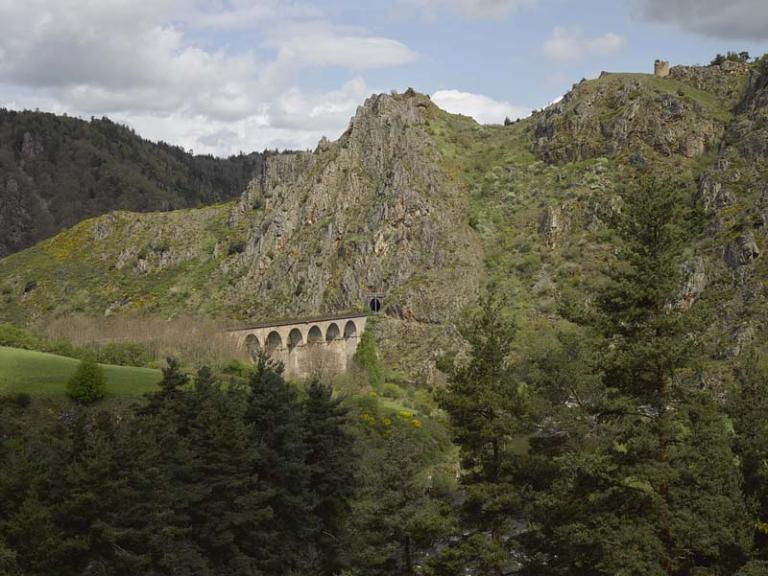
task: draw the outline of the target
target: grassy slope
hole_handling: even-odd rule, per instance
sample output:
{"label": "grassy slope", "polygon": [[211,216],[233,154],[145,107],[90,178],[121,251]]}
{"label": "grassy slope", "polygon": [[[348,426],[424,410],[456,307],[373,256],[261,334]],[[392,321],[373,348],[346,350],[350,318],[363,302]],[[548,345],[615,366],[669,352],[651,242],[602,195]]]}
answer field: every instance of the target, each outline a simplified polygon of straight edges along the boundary
{"label": "grassy slope", "polygon": [[[626,151],[615,157],[596,157],[560,165],[548,164],[533,156],[529,128],[536,118],[530,118],[508,127],[479,125],[471,119],[430,108],[426,109],[428,129],[443,158],[443,170],[468,193],[469,203],[468,220],[483,240],[483,250],[476,255],[484,261],[488,279],[497,282],[510,297],[511,303],[533,322],[557,322],[557,308],[564,299],[578,301],[589,297],[611,257],[612,238],[602,221],[633,176],[626,163]],[[120,310],[171,316],[185,310],[226,318],[240,316],[250,294],[235,287],[237,278],[230,267],[220,266],[229,248],[245,238],[243,229],[229,229],[226,224],[230,206],[221,205],[204,209],[140,215],[119,212],[113,235],[94,241],[94,221],[87,221],[26,251],[0,261],[0,319],[24,322],[67,311],[100,315],[116,302],[122,302]],[[601,91],[610,96],[629,80],[641,85],[644,95],[668,94],[700,105],[704,117],[725,122],[732,116],[725,99],[672,79],[659,79],[647,74],[611,74],[603,78],[586,82],[578,89],[586,95]],[[659,154],[650,148],[643,151],[655,170],[694,183],[713,161],[712,150],[698,158]],[[443,346],[426,333],[422,337],[408,339],[396,356],[416,360]],[[550,210],[557,210],[563,223],[555,243],[544,237],[539,228],[543,216]],[[601,119],[623,111],[604,98],[598,100]],[[149,271],[137,272],[135,262],[138,257],[147,259]],[[169,253],[171,264],[159,269],[155,264]],[[38,287],[19,298],[27,283],[36,282]],[[118,266],[124,251],[132,255],[125,266]],[[563,138],[576,137],[564,128]],[[394,340],[387,346],[398,347]]]}
{"label": "grassy slope", "polygon": [[[64,392],[66,382],[80,362],[76,359],[33,351],[4,347],[0,347],[0,393],[13,393],[24,392],[36,395],[58,395]],[[155,390],[161,377],[160,371],[153,369],[103,365],[107,381],[107,395],[124,396],[138,395]]]}
{"label": "grassy slope", "polygon": [[[142,214],[122,212],[113,214],[112,232],[103,239],[95,239],[95,226],[104,220],[95,219],[87,220],[31,248],[0,260],[0,300],[5,295],[2,318],[15,323],[42,314],[56,314],[63,310],[100,315],[111,305],[119,305],[121,310],[171,314],[180,310],[201,310],[214,316],[225,316],[217,308],[223,301],[218,291],[226,288],[225,280],[214,274],[217,264],[213,254],[217,242],[223,241],[225,250],[229,240],[238,234],[239,230],[227,230],[224,225],[230,205],[224,204],[205,208]],[[31,291],[20,301],[9,296],[30,282],[36,282],[37,289]],[[147,262],[148,272],[137,272],[134,265],[140,260]],[[164,258],[168,263],[159,265]]]}

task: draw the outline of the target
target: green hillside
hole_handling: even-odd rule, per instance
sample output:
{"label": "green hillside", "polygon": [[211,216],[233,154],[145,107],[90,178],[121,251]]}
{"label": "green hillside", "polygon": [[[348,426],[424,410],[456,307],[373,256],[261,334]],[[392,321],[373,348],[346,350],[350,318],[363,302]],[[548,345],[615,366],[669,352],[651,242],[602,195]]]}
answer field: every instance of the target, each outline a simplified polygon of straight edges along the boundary
{"label": "green hillside", "polygon": [[87,120],[41,112],[7,110],[0,108],[0,222],[0,257],[18,251],[84,219],[116,210],[146,211],[169,210],[210,204],[237,197],[263,165],[263,156],[258,153],[222,158],[193,154],[179,147],[145,140],[130,129],[105,118]]}
{"label": "green hillside", "polygon": [[[74,372],[79,363],[76,359],[40,352],[0,346],[0,394],[15,393],[26,393],[36,395],[59,395],[64,393],[66,381]],[[107,394],[113,396],[130,396],[139,395],[155,390],[161,378],[161,372],[156,369],[103,365],[107,381]]]}
{"label": "green hillside", "polygon": [[416,91],[370,96],[337,142],[322,142],[315,151],[268,156],[261,176],[253,179],[239,200],[202,208],[142,214],[118,212],[85,221],[33,247],[0,260],[0,320],[34,326],[75,314],[96,319],[123,315],[171,318],[186,314],[221,320],[265,320],[363,308],[367,293],[384,293],[384,318],[375,326],[385,361],[421,382],[433,383],[435,359],[460,342],[454,323],[490,281],[500,285],[523,322],[547,330],[561,322],[562,307],[575,302],[588,305],[619,245],[606,224],[619,211],[622,192],[647,173],[673,182],[678,204],[696,212],[698,225],[687,244],[686,281],[678,297],[688,305],[697,300],[721,311],[705,332],[713,362],[735,357],[748,342],[758,342],[768,307],[761,285],[768,266],[761,254],[768,220],[768,190],[765,186],[765,83],[768,67],[765,59],[751,65],[674,67],[668,79],[646,74],[609,74],[576,84],[562,100],[510,126],[483,126],[466,117],[447,113]]}

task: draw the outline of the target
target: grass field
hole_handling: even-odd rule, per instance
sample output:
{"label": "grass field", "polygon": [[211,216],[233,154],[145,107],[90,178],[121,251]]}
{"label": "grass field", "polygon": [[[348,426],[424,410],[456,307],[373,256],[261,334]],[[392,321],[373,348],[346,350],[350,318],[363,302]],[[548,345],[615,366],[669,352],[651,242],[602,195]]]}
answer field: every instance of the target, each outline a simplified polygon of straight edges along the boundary
{"label": "grass field", "polygon": [[[50,354],[14,348],[0,347],[0,394],[25,392],[34,395],[60,395],[65,393],[65,384],[80,362],[76,359]],[[161,371],[152,369],[106,365],[102,365],[107,379],[107,396],[128,396],[139,395],[156,389],[161,377]]]}

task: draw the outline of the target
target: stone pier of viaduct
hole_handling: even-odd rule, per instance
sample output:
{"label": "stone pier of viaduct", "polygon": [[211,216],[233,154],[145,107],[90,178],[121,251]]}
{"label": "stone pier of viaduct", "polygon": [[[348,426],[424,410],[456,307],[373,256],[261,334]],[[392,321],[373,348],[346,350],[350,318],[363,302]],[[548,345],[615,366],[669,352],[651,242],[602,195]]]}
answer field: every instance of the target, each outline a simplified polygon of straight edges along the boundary
{"label": "stone pier of viaduct", "polygon": [[346,370],[356,350],[360,338],[365,328],[367,314],[346,314],[262,323],[230,330],[230,334],[237,340],[238,347],[247,351],[252,359],[256,358],[261,350],[266,350],[272,358],[283,363],[288,375],[302,378],[319,373],[340,373]]}

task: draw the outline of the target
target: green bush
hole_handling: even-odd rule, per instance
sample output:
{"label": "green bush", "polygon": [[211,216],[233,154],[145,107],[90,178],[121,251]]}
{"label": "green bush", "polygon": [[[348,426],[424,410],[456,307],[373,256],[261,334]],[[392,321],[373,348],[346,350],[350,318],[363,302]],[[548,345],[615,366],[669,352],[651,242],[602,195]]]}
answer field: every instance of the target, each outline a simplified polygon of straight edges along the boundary
{"label": "green bush", "polygon": [[76,371],[67,383],[67,395],[75,401],[84,404],[90,404],[104,397],[105,393],[106,379],[103,369],[94,360],[84,360],[79,365]]}
{"label": "green bush", "polygon": [[144,344],[137,342],[111,342],[98,347],[96,351],[97,361],[103,364],[109,364],[123,366],[147,366],[152,360],[152,356],[148,347]]}
{"label": "green bush", "polygon": [[739,52],[729,51],[725,54],[720,54],[719,52],[711,62],[710,65],[718,65],[722,64],[727,61],[732,61],[736,62],[745,63],[749,62],[750,58],[749,52],[745,51]]}
{"label": "green bush", "polygon": [[385,397],[393,399],[401,399],[404,395],[404,391],[398,385],[391,383],[385,383],[381,390],[381,394]]}
{"label": "green bush", "polygon": [[0,346],[12,347],[33,350],[39,350],[43,346],[43,342],[29,332],[23,329],[7,323],[0,323]]}

